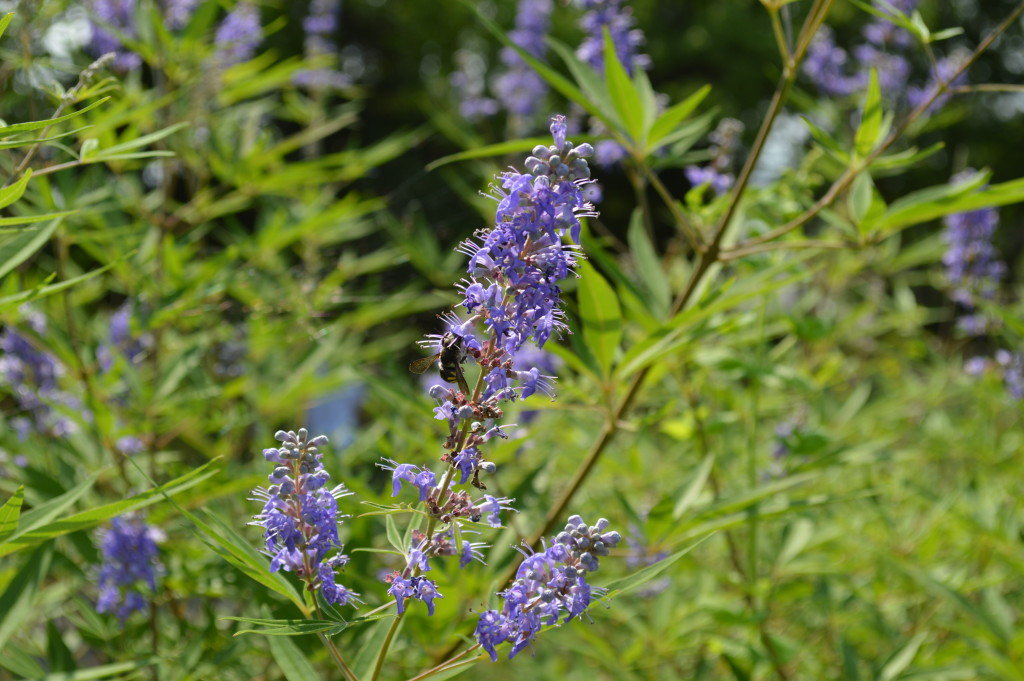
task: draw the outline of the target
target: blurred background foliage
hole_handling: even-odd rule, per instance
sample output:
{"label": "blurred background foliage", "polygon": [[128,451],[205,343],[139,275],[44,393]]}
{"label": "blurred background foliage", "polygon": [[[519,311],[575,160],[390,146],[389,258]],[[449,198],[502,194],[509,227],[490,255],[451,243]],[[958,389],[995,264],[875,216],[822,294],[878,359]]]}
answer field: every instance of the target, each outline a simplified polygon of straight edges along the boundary
{"label": "blurred background foliage", "polygon": [[[249,60],[225,63],[213,37],[237,2],[201,0],[185,26],[170,28],[157,1],[136,2],[135,36],[121,36],[140,60],[128,70],[107,62],[79,81],[96,54],[88,44],[99,3],[25,0],[0,2],[14,17],[0,43],[1,116],[7,126],[94,107],[54,126],[1,133],[1,173],[9,188],[33,171],[17,200],[6,203],[0,240],[2,350],[37,369],[34,397],[8,378],[3,384],[0,483],[3,500],[24,494],[21,521],[0,517],[0,678],[294,679],[334,673],[316,637],[233,636],[247,626],[225,616],[296,618],[296,608],[239,567],[255,559],[224,547],[261,544],[249,491],[267,479],[262,452],[278,428],[309,427],[332,437],[326,468],[355,492],[341,509],[357,517],[361,501],[391,503],[379,458],[432,463],[444,436],[422,384],[405,370],[421,334],[437,332],[466,266],[454,246],[493,219],[493,203],[480,195],[495,172],[520,161],[532,142],[438,163],[449,156],[545,132],[544,119],[569,105],[551,94],[533,121],[464,119],[450,81],[462,49],[497,71],[502,47],[467,4],[347,0],[329,57],[310,62],[303,25],[310,3],[259,0],[262,39]],[[593,611],[593,620],[549,631],[516,660],[473,665],[478,678],[605,679],[1022,679],[1024,672],[1021,476],[1021,408],[993,360],[998,350],[1021,352],[1021,207],[1000,207],[995,246],[1008,274],[982,312],[997,322],[984,335],[963,334],[943,266],[943,223],[932,219],[860,248],[763,252],[725,263],[684,317],[668,320],[669,305],[693,268],[684,241],[652,193],[620,166],[595,170],[604,196],[583,237],[590,262],[579,281],[616,317],[613,338],[600,338],[570,301],[571,336],[557,342],[559,400],[525,407],[512,438],[494,445],[491,489],[517,499],[518,515],[491,543],[487,568],[440,568],[438,615],[414,611],[406,619],[383,678],[408,678],[442,660],[471,630],[515,555],[509,546],[535,531],[591,446],[630,377],[649,370],[612,443],[568,508],[590,520],[606,516],[627,539],[599,575],[605,584],[659,561],[664,570]],[[675,103],[711,84],[686,145],[650,159],[696,224],[713,225],[725,202],[691,190],[684,167],[711,159],[707,136],[722,117],[742,122],[738,148],[748,150],[781,71],[768,16],[757,2],[632,2],[655,89]],[[1018,178],[1024,93],[994,90],[960,96],[912,130],[915,147],[945,146],[911,167],[874,177],[879,197],[890,203],[969,167],[992,169],[992,184]],[[753,235],[800,211],[843,169],[809,138],[796,113],[849,142],[862,96],[826,97],[801,77],[783,120],[777,171],[752,188],[743,220]],[[162,574],[150,608],[125,620],[96,613],[97,529],[118,513],[143,510],[161,533]],[[383,522],[348,518],[341,531],[352,560],[344,579],[372,608],[387,600],[379,575],[395,567],[381,554],[354,550],[387,547]],[[924,0],[919,9],[929,28],[964,27],[936,51],[974,46],[1016,3]],[[970,70],[970,83],[1018,83],[1024,68],[1024,33],[1019,22]],[[357,670],[369,669],[387,621],[348,629],[335,638]],[[856,44],[869,15],[844,0],[828,16],[838,45]],[[578,8],[555,4],[551,34],[573,48],[581,39]],[[471,3],[507,32],[515,24],[515,2]],[[321,67],[342,76],[331,88],[296,85],[296,74]],[[176,504],[149,489],[170,484]],[[826,236],[839,218],[807,231]],[[964,371],[971,357],[983,357],[980,371]],[[799,19],[807,1],[787,8]]]}

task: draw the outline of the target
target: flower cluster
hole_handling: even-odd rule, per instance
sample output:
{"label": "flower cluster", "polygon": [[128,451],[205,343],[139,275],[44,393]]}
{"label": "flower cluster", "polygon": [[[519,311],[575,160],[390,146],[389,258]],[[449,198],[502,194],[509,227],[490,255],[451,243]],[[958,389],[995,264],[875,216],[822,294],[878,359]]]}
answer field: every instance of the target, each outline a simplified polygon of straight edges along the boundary
{"label": "flower cluster", "polygon": [[154,343],[153,335],[147,332],[134,333],[132,326],[132,305],[128,302],[112,315],[109,324],[108,342],[100,345],[97,349],[97,360],[102,371],[107,373],[114,365],[116,354],[120,354],[130,364],[137,364],[152,347]]}
{"label": "flower cluster", "polygon": [[[992,208],[983,208],[969,212],[950,214],[945,219],[947,249],[943,257],[947,278],[952,288],[951,298],[972,313],[958,319],[958,327],[969,335],[983,335],[990,324],[983,314],[973,312],[979,300],[990,300],[994,298],[1001,280],[1006,272],[1006,266],[999,258],[992,241],[998,224],[998,211]],[[953,182],[972,176],[974,170],[967,170],[953,178]]]}
{"label": "flower cluster", "polygon": [[[964,55],[957,53],[938,59],[931,69],[928,82],[924,87],[909,85],[912,69],[907,53],[914,43],[913,38],[907,30],[882,17],[876,17],[864,27],[862,34],[865,41],[852,49],[852,61],[848,52],[837,45],[831,30],[823,26],[813,40],[803,65],[804,72],[822,93],[833,96],[845,96],[862,91],[867,85],[871,69],[876,69],[880,90],[894,101],[905,101],[913,109],[936,94],[940,83],[949,83],[963,63]],[[891,14],[891,7],[908,16],[914,10],[919,0],[890,0],[885,3],[874,3],[880,11]],[[942,94],[929,107],[929,111],[940,108],[948,98],[949,94]],[[954,84],[963,81],[964,77],[960,76]]]}
{"label": "flower cluster", "polygon": [[253,57],[262,39],[259,8],[250,0],[241,0],[224,19],[219,25],[215,34],[215,45],[216,49],[215,62],[221,67],[227,67],[247,61]]}
{"label": "flower cluster", "polygon": [[646,40],[641,30],[634,28],[635,20],[629,7],[623,6],[623,0],[576,0],[576,4],[584,10],[579,24],[587,36],[576,51],[580,60],[592,66],[599,73],[603,71],[604,37],[604,30],[607,26],[619,60],[630,75],[637,69],[645,70],[650,67],[650,58],[638,51]]}
{"label": "flower cluster", "polygon": [[487,67],[484,58],[477,52],[465,49],[460,49],[454,55],[456,70],[450,75],[450,82],[455,95],[459,103],[459,114],[468,121],[474,121],[491,116],[497,113],[499,109],[499,102],[485,95],[486,85],[486,73]]}
{"label": "flower cluster", "polygon": [[727,172],[737,149],[744,126],[740,121],[730,118],[721,119],[719,124],[710,136],[711,146],[709,150],[712,160],[708,165],[703,167],[694,165],[687,166],[684,170],[687,179],[693,187],[708,186],[718,195],[724,194],[734,183],[734,176]]}
{"label": "flower cluster", "polygon": [[[634,571],[654,564],[668,557],[668,551],[651,546],[649,539],[645,535],[642,528],[632,524],[624,538],[628,549],[625,556],[625,561],[627,568]],[[672,580],[667,576],[662,576],[650,582],[636,591],[637,595],[642,598],[652,598],[665,591],[671,586]]]}
{"label": "flower cluster", "polygon": [[[867,85],[870,69],[875,68],[878,74],[880,89],[891,97],[903,94],[912,68],[903,53],[913,44],[912,36],[904,29],[881,17],[877,17],[867,24],[862,32],[865,42],[852,49],[855,62],[851,70],[848,52],[836,44],[831,30],[823,26],[819,31],[810,47],[803,67],[806,74],[823,93],[834,96],[844,96],[861,91]],[[913,10],[918,0],[894,0],[890,5],[906,15]],[[880,11],[889,12],[889,8],[878,4]]]}
{"label": "flower cluster", "polygon": [[144,609],[148,602],[142,590],[147,589],[150,594],[155,593],[157,574],[160,568],[157,544],[164,536],[161,531],[148,525],[138,515],[126,515],[112,520],[109,528],[100,534],[100,546],[103,560],[98,579],[99,593],[97,612],[104,613],[116,610],[117,616],[123,621],[131,612]]}
{"label": "flower cluster", "polygon": [[501,610],[488,610],[481,614],[475,633],[478,642],[490,655],[493,661],[497,661],[496,646],[506,641],[511,642],[510,659],[527,646],[545,624],[554,625],[564,616],[563,623],[584,614],[598,591],[587,582],[587,577],[599,568],[598,557],[608,555],[609,549],[616,546],[621,538],[618,532],[605,532],[609,522],[603,518],[590,527],[578,516],[572,516],[562,532],[557,535],[550,547],[535,553],[523,549],[524,559],[511,586],[497,595],[505,601]]}
{"label": "flower cluster", "polygon": [[[494,80],[494,91],[498,99],[509,113],[523,117],[532,115],[548,90],[545,81],[527,65],[515,50],[507,46],[501,53],[501,60],[507,69]],[[553,0],[520,0],[516,17],[516,28],[509,33],[509,38],[517,45],[534,57],[542,58],[546,50],[545,37],[549,28]]]}
{"label": "flower cluster", "polygon": [[[312,60],[323,60],[336,54],[338,50],[337,46],[331,39],[331,35],[336,31],[341,7],[341,0],[312,0],[309,13],[303,23],[305,35],[304,47],[306,58]],[[293,77],[293,83],[313,89],[345,88],[351,84],[347,76],[335,69],[321,66],[316,68],[299,70]]]}
{"label": "flower cluster", "polygon": [[350,494],[342,484],[328,490],[327,485],[330,477],[321,463],[323,455],[318,449],[328,442],[324,435],[309,439],[306,429],[275,433],[275,439],[282,443],[282,447],[265,449],[263,453],[267,461],[277,464],[269,477],[270,487],[254,489],[255,500],[263,501],[264,507],[252,524],[264,527],[265,551],[271,558],[270,571],[289,570],[307,583],[310,591],[318,589],[329,603],[343,605],[358,601],[358,594],[336,583],[336,570],[345,566],[350,559],[340,552],[328,558],[327,554],[341,547],[338,535],[337,499]]}
{"label": "flower cluster", "polygon": [[1024,354],[1011,352],[1005,349],[1000,349],[995,352],[993,360],[982,357],[973,357],[965,363],[965,370],[969,375],[978,376],[988,371],[994,371],[999,375],[1012,398],[1018,401],[1024,399]]}
{"label": "flower cluster", "polygon": [[[576,4],[584,10],[579,22],[585,36],[577,50],[578,58],[592,67],[599,73],[603,73],[604,63],[604,28],[608,28],[618,59],[631,76],[636,69],[647,70],[651,63],[649,56],[637,52],[645,40],[643,32],[634,27],[635,20],[629,7],[623,6],[623,0],[576,0]],[[626,157],[626,149],[613,139],[601,139],[595,143],[594,160],[599,167],[610,168]],[[608,132],[603,122],[596,119],[590,119],[590,134],[598,137],[607,136]]]}
{"label": "flower cluster", "polygon": [[[91,24],[92,34],[89,48],[97,56],[112,52],[116,55],[113,64],[116,69],[123,71],[135,69],[141,65],[141,56],[123,46],[123,39],[135,40],[138,36],[136,24],[136,13],[139,8],[139,0],[89,0],[88,7],[96,21]],[[176,30],[186,27],[200,0],[162,0],[164,20],[167,28]]]}
{"label": "flower cluster", "polygon": [[124,71],[134,69],[141,65],[141,56],[123,47],[121,36],[132,39],[136,38],[135,16],[136,0],[91,0],[88,7],[98,23],[92,23],[92,37],[89,48],[97,56],[112,52],[116,55],[113,64],[114,68]]}
{"label": "flower cluster", "polygon": [[[0,335],[0,387],[10,392],[22,413],[11,419],[11,424],[22,440],[32,431],[47,435],[62,436],[74,432],[76,425],[62,414],[60,408],[81,411],[81,403],[74,396],[60,389],[58,381],[65,372],[65,366],[50,352],[37,346],[29,336],[8,325]],[[46,321],[43,315],[31,309],[23,308],[22,314],[36,337],[46,337]]]}

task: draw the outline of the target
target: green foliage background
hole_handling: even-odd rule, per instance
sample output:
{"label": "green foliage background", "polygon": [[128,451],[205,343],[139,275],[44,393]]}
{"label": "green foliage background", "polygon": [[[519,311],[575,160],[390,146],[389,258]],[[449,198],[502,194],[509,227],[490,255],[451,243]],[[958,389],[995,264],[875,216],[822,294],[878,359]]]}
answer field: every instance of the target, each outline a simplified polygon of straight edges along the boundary
{"label": "green foliage background", "polygon": [[[38,146],[29,180],[0,191],[0,316],[67,367],[61,384],[82,406],[61,411],[79,426],[71,435],[16,435],[14,398],[3,399],[0,531],[0,679],[340,679],[318,637],[239,634],[259,626],[229,618],[299,619],[308,608],[291,577],[267,574],[249,490],[267,480],[262,452],[277,429],[304,426],[314,405],[334,411],[327,469],[356,493],[342,501],[343,539],[352,559],[342,580],[373,608],[388,600],[379,574],[399,566],[384,518],[364,503],[395,505],[379,458],[434,463],[445,435],[423,390],[406,368],[421,334],[436,332],[465,266],[454,246],[493,219],[493,203],[479,195],[495,172],[520,160],[544,133],[539,122],[526,142],[508,140],[502,118],[474,126],[460,119],[447,80],[457,48],[476,45],[494,65],[501,45],[485,23],[511,28],[515,3],[467,4],[348,1],[338,37],[358,56],[359,78],[341,93],[309,93],[290,83],[301,61],[304,3],[260,2],[266,37],[257,58],[220,73],[210,67],[212,29],[233,3],[205,0],[185,31],[164,31],[153,2],[140,2],[142,68],[122,75],[104,68],[72,95],[69,120],[31,130],[0,129],[2,178],[12,178],[38,135],[59,136]],[[1024,679],[1021,477],[1022,410],[994,373],[966,376],[964,359],[1022,345],[1020,167],[1014,148],[1024,138],[1021,117],[998,117],[1000,93],[971,93],[914,128],[901,150],[945,146],[917,163],[897,158],[867,186],[867,206],[850,192],[785,247],[718,264],[684,310],[671,313],[697,263],[667,207],[628,170],[595,170],[606,198],[583,235],[588,262],[566,286],[572,334],[552,348],[561,361],[558,401],[527,405],[538,414],[488,453],[500,468],[487,485],[517,500],[518,515],[489,541],[488,567],[440,565],[433,572],[444,595],[433,618],[414,606],[393,646],[382,678],[408,679],[440,662],[467,639],[517,554],[510,547],[537,530],[603,429],[613,436],[566,512],[605,518],[637,544],[624,542],[594,579],[614,596],[588,620],[552,629],[513,661],[480,659],[456,670],[479,678],[602,679]],[[747,150],[782,70],[766,11],[755,2],[638,2],[633,3],[654,65],[648,78],[675,105],[711,83],[706,101],[678,127],[680,144],[641,159],[656,170],[696,228],[708,235],[728,203],[689,192],[681,168],[706,157],[706,134],[723,115],[742,120]],[[856,138],[862,140],[864,97],[829,101],[798,79],[791,104],[835,137],[803,144],[801,161],[770,185],[751,188],[725,247],[796,216],[840,176]],[[986,313],[1002,323],[981,340],[960,337],[942,268],[941,216],[973,200],[1002,204],[998,245],[1011,273]],[[5,124],[48,119],[93,57],[80,51],[64,62],[39,48],[45,31],[74,3],[48,0],[5,4],[15,14],[0,44]],[[95,613],[96,530],[118,514],[142,509],[167,536],[160,549],[164,570],[151,610],[125,621]],[[963,24],[961,41],[972,48],[1015,3],[922,3],[922,16],[932,30]],[[391,618],[340,625],[333,640],[364,679]],[[972,82],[1019,82],[1020,22],[972,69]],[[117,352],[110,371],[99,366],[112,315],[127,304],[133,335],[152,339],[137,363]],[[602,111],[630,141],[631,86],[595,75],[591,85],[620,108]],[[851,2],[836,2],[829,20],[840,39],[855,40],[866,15]],[[958,192],[944,183],[965,165],[990,168],[989,188]],[[579,41],[575,10],[557,5],[553,35],[568,46]],[[27,301],[47,318],[46,333],[31,334],[20,306]],[[338,389],[359,405],[349,427],[339,426]],[[785,459],[773,458],[781,424],[792,425]],[[846,239],[842,249],[804,249],[806,240]],[[915,195],[904,222],[892,218],[895,201]],[[126,458],[118,441],[140,437],[144,451]],[[552,67],[567,78],[578,76],[551,54]],[[913,193],[940,184],[940,199]],[[786,9],[801,19],[810,0]],[[568,104],[552,95],[548,114]]]}

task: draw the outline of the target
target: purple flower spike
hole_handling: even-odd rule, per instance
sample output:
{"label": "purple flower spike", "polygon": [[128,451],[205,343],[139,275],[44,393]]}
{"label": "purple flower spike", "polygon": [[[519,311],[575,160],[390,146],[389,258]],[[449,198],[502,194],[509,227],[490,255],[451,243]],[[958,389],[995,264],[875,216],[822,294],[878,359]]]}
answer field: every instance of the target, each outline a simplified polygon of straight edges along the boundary
{"label": "purple flower spike", "polygon": [[117,616],[123,622],[131,612],[144,609],[148,601],[141,591],[151,594],[155,592],[157,572],[160,568],[156,542],[164,536],[160,531],[149,526],[138,515],[128,515],[112,519],[109,529],[101,533],[100,540],[103,563],[98,577],[99,593],[97,612],[105,613],[116,609]]}
{"label": "purple flower spike", "polygon": [[270,487],[253,490],[253,500],[263,502],[263,508],[252,524],[264,528],[265,553],[271,557],[270,572],[284,570],[293,572],[313,589],[319,587],[326,601],[340,605],[358,602],[357,594],[336,583],[335,578],[336,569],[345,567],[349,558],[340,552],[341,546],[338,534],[338,499],[351,494],[342,484],[328,489],[329,476],[322,464],[323,455],[318,448],[328,443],[325,436],[310,438],[305,428],[298,431],[278,431],[274,436],[283,446],[264,450],[264,458],[277,465],[269,477]]}

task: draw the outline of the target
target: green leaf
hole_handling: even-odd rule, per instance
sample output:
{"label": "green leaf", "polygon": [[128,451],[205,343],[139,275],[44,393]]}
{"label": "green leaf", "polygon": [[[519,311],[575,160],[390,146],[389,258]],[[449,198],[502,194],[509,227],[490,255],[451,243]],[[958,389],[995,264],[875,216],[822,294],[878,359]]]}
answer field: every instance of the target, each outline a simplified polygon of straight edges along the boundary
{"label": "green leaf", "polygon": [[[123,260],[123,258],[113,262],[109,263],[98,269],[59,283],[50,285],[44,285],[9,296],[0,299],[0,313],[8,309],[19,306],[23,303],[57,293],[63,290],[74,286],[82,282],[95,277],[113,267]],[[47,284],[57,275],[51,274],[43,283]]]}
{"label": "green leaf", "polygon": [[3,16],[0,20],[0,36],[2,36],[13,19],[15,12],[9,12]]}
{"label": "green leaf", "polygon": [[898,677],[910,664],[916,655],[919,648],[927,636],[927,632],[920,632],[914,636],[899,650],[892,655],[883,667],[878,677],[878,681],[892,681]]}
{"label": "green leaf", "polygon": [[9,638],[23,627],[24,621],[28,616],[37,614],[33,610],[36,593],[47,575],[52,555],[51,546],[43,546],[31,554],[22,567],[9,583],[0,600],[0,650],[3,650]]}
{"label": "green leaf", "polygon": [[836,140],[826,131],[818,126],[806,116],[801,116],[801,118],[808,129],[813,139],[831,156],[844,165],[848,164],[849,160],[849,156],[840,143]]}
{"label": "green leaf", "polygon": [[[96,152],[92,159],[99,161],[106,160],[110,158],[124,158],[123,153],[146,146],[152,143],[160,140],[190,125],[190,122],[184,121],[166,127],[162,129],[126,142],[102,149]],[[171,152],[159,152],[164,153],[174,154]]]}
{"label": "green leaf", "polygon": [[4,127],[0,127],[0,138],[5,138],[18,133],[40,129],[81,115],[107,101],[110,97],[105,97],[77,111],[59,117],[41,121],[26,122]]}
{"label": "green leaf", "polygon": [[[974,192],[974,187],[978,186],[979,180],[975,179],[970,182],[937,186],[914,192],[894,202],[884,214],[874,222],[873,226],[888,235],[907,227],[930,221],[949,214],[1024,202],[1024,177],[1002,183],[997,183]],[[982,184],[987,175],[980,174]]]}
{"label": "green leaf", "polygon": [[313,681],[319,677],[315,669],[296,644],[287,637],[271,636],[267,642],[271,652],[287,681]]}
{"label": "green leaf", "polygon": [[0,509],[0,541],[5,539],[16,531],[24,497],[24,487],[22,484],[15,492],[4,504]]}
{"label": "green leaf", "polygon": [[348,623],[329,620],[303,619],[266,619],[239,617],[224,617],[223,619],[241,622],[261,627],[257,629],[249,629],[236,631],[235,636],[247,634],[257,634],[269,636],[298,636],[322,633],[328,636],[336,635],[348,627]]}
{"label": "green leaf", "polygon": [[386,531],[386,535],[390,544],[398,551],[405,555],[406,550],[401,533],[398,528],[393,515],[385,515]]}
{"label": "green leaf", "polygon": [[[53,219],[54,220],[68,216],[76,213],[76,210],[67,211],[28,216],[23,216],[0,218],[0,228],[23,224],[30,224]],[[11,230],[21,232],[26,230]],[[0,230],[1,234],[7,230]]]}
{"label": "green leaf", "polygon": [[654,122],[648,135],[648,152],[654,151],[661,147],[659,143],[676,130],[680,123],[690,116],[703,101],[711,91],[711,85],[704,85],[689,97],[664,111]]}
{"label": "green leaf", "polygon": [[497,157],[531,151],[536,145],[544,145],[552,143],[550,137],[536,137],[502,142],[495,144],[478,147],[454,154],[448,155],[431,162],[425,167],[428,172],[448,164],[455,162],[480,158]]}
{"label": "green leaf", "polygon": [[55,498],[49,500],[22,514],[19,521],[19,527],[15,534],[22,534],[47,524],[62,513],[90,489],[95,482],[97,476],[92,476],[76,487]]}
{"label": "green leaf", "polygon": [[853,183],[848,194],[848,205],[850,216],[854,223],[859,226],[868,214],[871,206],[873,191],[873,183],[869,172],[865,170],[858,174]]}
{"label": "green leaf", "polygon": [[130,675],[129,673],[155,664],[159,661],[156,657],[134,661],[121,662],[80,669],[73,672],[51,673],[32,681],[94,681],[115,677],[122,679],[137,678],[137,675]]}
{"label": "green leaf", "polygon": [[882,130],[883,114],[882,101],[876,68],[871,68],[869,83],[867,88],[859,126],[855,135],[854,147],[856,156],[860,158],[866,158],[874,148],[879,140]]}
{"label": "green leaf", "polygon": [[705,485],[713,467],[715,458],[715,454],[708,454],[697,468],[679,499],[673,509],[672,517],[677,520],[681,518],[696,502]]}
{"label": "green leaf", "polygon": [[649,582],[670,567],[695,548],[708,539],[711,534],[696,541],[685,548],[659,561],[641,569],[626,577],[614,581],[604,586],[608,591],[609,598],[631,591]]}
{"label": "green leaf", "polygon": [[911,563],[886,556],[887,560],[916,582],[931,594],[945,599],[979,623],[983,624],[994,641],[998,641],[1002,645],[1008,645],[1011,639],[1006,637],[1008,633],[997,618],[992,617],[990,613],[977,606],[969,599],[961,593],[941,582]]}
{"label": "green leaf", "polygon": [[59,217],[46,226],[18,231],[18,234],[0,244],[0,279],[24,262],[45,245],[55,231],[61,220]]}
{"label": "green leaf", "polygon": [[578,290],[579,309],[583,335],[597,360],[604,376],[609,376],[612,364],[622,336],[623,328],[621,309],[615,292],[607,282],[589,263],[581,262],[579,268],[581,278]]}
{"label": "green leaf", "polygon": [[24,175],[13,184],[7,187],[0,189],[0,208],[6,207],[21,198],[26,188],[28,182],[32,174],[32,169],[30,168],[25,171]]}
{"label": "green leaf", "polygon": [[643,127],[643,106],[639,92],[633,83],[624,67],[619,60],[613,39],[608,28],[604,27],[604,75],[609,93],[623,130],[636,148],[643,145],[644,132]]}
{"label": "green leaf", "polygon": [[170,482],[127,499],[88,510],[37,528],[22,530],[15,533],[0,544],[0,557],[53,538],[77,531],[93,527],[113,517],[151,505],[165,494],[170,495],[179,493],[207,479],[217,472],[210,469],[214,462],[212,461]]}
{"label": "green leaf", "polygon": [[662,320],[668,313],[671,303],[671,288],[655,249],[649,238],[643,222],[643,211],[638,208],[632,214],[628,231],[628,241],[636,272],[648,294],[644,299],[652,315]]}

